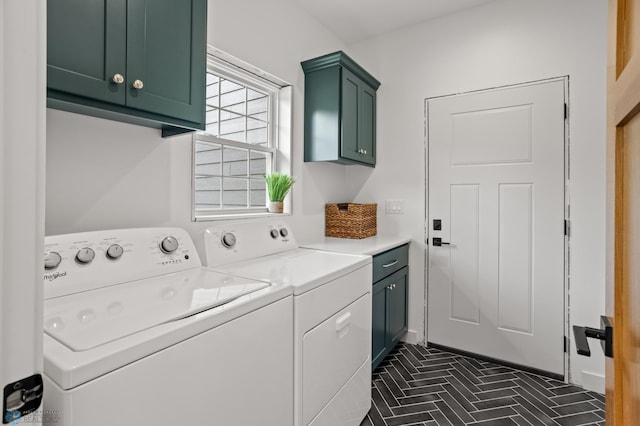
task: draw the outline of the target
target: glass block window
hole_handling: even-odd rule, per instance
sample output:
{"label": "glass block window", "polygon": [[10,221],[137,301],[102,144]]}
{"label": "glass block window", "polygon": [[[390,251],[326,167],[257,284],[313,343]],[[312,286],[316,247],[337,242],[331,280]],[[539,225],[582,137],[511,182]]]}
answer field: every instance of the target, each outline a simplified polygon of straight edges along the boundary
{"label": "glass block window", "polygon": [[193,134],[194,179],[193,184],[193,211],[195,220],[211,218],[222,215],[266,213],[268,199],[264,175],[277,170],[277,133],[278,95],[280,88],[271,82],[262,79],[254,73],[209,56],[206,86],[206,131]]}

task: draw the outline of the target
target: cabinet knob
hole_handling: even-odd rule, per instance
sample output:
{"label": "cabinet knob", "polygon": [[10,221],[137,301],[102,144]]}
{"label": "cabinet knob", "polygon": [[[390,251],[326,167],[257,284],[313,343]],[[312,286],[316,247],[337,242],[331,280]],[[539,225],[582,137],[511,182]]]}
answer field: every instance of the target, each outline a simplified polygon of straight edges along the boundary
{"label": "cabinet knob", "polygon": [[138,90],[142,89],[144,86],[143,82],[140,80],[135,80],[132,85],[133,87],[134,88]]}
{"label": "cabinet knob", "polygon": [[112,80],[114,83],[118,84],[122,84],[124,81],[124,76],[118,73],[117,73],[113,75]]}

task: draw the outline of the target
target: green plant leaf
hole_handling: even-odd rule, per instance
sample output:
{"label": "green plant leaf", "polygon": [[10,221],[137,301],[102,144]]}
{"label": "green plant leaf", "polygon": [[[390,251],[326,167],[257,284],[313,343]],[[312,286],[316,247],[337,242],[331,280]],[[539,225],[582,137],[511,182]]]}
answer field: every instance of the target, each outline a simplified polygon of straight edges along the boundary
{"label": "green plant leaf", "polygon": [[283,201],[291,187],[295,183],[295,179],[288,175],[276,172],[274,172],[265,176],[270,201]]}

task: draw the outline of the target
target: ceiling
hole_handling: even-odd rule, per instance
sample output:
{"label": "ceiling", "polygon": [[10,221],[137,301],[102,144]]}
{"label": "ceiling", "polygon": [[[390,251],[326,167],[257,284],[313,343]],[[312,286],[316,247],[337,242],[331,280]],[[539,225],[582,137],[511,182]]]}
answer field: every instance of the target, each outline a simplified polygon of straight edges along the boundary
{"label": "ceiling", "polygon": [[312,15],[333,32],[343,41],[348,44],[357,42],[408,26],[413,25],[445,15],[493,1],[494,0],[292,0],[298,3]]}

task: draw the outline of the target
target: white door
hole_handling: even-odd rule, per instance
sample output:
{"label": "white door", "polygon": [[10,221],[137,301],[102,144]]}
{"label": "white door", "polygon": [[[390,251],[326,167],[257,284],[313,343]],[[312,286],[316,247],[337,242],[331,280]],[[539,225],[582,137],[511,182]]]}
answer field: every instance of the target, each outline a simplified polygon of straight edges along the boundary
{"label": "white door", "polygon": [[[0,312],[0,383],[2,399],[2,421],[9,422],[39,424],[42,419],[42,412],[32,412],[40,407],[42,363],[42,304],[44,220],[44,176],[46,69],[46,2],[39,0],[1,0],[0,5]],[[20,419],[15,419],[22,414],[28,414]]]}
{"label": "white door", "polygon": [[[429,250],[428,287],[428,341],[437,344],[557,374],[564,374],[564,210],[565,80],[554,80],[539,83],[428,100],[428,220]],[[441,220],[441,230],[434,230],[434,220]],[[437,246],[437,238],[447,244]]]}

